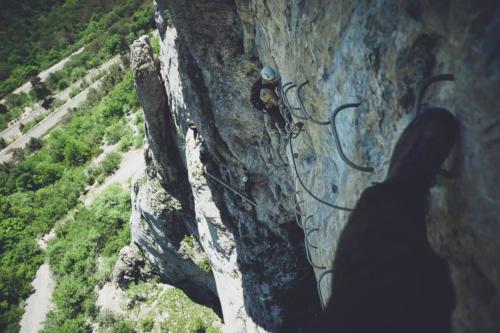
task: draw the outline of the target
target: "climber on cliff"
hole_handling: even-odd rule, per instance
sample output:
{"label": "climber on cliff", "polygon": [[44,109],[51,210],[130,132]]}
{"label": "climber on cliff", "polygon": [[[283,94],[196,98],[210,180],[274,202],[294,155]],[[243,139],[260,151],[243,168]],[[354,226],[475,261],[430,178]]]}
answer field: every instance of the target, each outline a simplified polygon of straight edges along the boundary
{"label": "climber on cliff", "polygon": [[187,118],[186,121],[186,126],[193,131],[193,136],[196,142],[197,140],[198,142],[199,133],[197,127],[193,121],[189,118]]}
{"label": "climber on cliff", "polygon": [[450,333],[451,316],[455,303],[455,296],[446,261],[433,252],[427,238],[425,219],[426,214],[428,194],[441,165],[448,155],[458,135],[458,125],[455,117],[445,109],[431,108],[420,113],[403,132],[394,148],[387,176],[384,182],[371,186],[364,191],[340,236],[333,265],[331,299],[319,321],[315,321],[310,332],[331,332],[354,333],[376,332],[393,333]]}
{"label": "climber on cliff", "polygon": [[270,66],[264,66],[261,71],[261,76],[253,85],[251,89],[251,95],[250,100],[254,107],[270,116],[273,124],[281,133],[285,133],[285,120],[279,111],[282,104],[282,99],[277,95],[276,90],[279,84],[279,78],[275,71]]}
{"label": "climber on cliff", "polygon": [[250,172],[246,172],[244,177],[242,178],[242,182],[243,192],[247,198],[253,198],[252,194],[252,190],[254,187],[261,186],[267,183],[267,179],[264,175],[256,173]]}

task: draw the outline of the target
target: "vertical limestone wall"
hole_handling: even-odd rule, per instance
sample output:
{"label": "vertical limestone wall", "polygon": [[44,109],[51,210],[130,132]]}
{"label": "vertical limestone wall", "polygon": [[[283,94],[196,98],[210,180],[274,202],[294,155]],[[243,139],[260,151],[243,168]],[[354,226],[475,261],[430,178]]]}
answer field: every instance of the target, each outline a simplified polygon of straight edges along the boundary
{"label": "vertical limestone wall", "polygon": [[[185,121],[188,116],[196,123],[205,142],[206,156],[202,165],[226,184],[239,191],[245,191],[244,180],[249,174],[257,174],[266,180],[251,188],[248,194],[256,208],[212,180],[206,180],[220,214],[219,227],[229,235],[237,255],[234,271],[240,274],[243,302],[246,313],[262,331],[284,331],[298,329],[319,310],[316,283],[331,266],[338,237],[349,216],[348,212],[332,208],[312,198],[297,182],[290,149],[273,129],[267,116],[253,109],[249,102],[249,91],[263,63],[277,68],[284,82],[310,82],[301,90],[305,106],[317,120],[329,119],[334,109],[344,103],[361,102],[359,108],[342,111],[337,118],[337,128],[345,154],[357,164],[374,167],[373,173],[355,171],[342,161],[336,148],[331,127],[307,122],[304,130],[293,142],[298,173],[310,191],[325,201],[352,208],[365,187],[384,180],[392,148],[403,129],[414,116],[418,92],[426,80],[437,74],[452,73],[456,81],[438,82],[430,86],[423,100],[424,105],[445,107],[455,114],[460,123],[460,140],[454,157],[446,166],[455,175],[451,180],[440,178],[432,191],[427,233],[435,250],[448,260],[457,295],[457,306],[453,319],[455,332],[495,332],[499,325],[500,301],[500,244],[497,240],[500,233],[499,163],[500,121],[498,96],[500,84],[500,7],[494,1],[382,1],[216,0],[182,1],[156,0],[156,19],[161,38],[161,74],[180,150],[184,150]],[[305,257],[303,232],[296,226],[294,194],[298,191],[299,206],[310,227],[320,230],[310,235],[312,262],[321,269],[311,267]],[[320,287],[325,302],[330,296],[330,276],[325,274]],[[292,91],[291,104],[299,104]],[[190,221],[191,233],[199,233]]]}

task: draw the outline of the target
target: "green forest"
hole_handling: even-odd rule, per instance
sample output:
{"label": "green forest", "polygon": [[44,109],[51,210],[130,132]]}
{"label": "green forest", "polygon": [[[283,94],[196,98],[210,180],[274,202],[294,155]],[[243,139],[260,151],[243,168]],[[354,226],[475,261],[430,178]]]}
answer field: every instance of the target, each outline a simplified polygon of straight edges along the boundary
{"label": "green forest", "polygon": [[83,52],[74,57],[64,65],[63,69],[50,75],[45,84],[46,94],[53,94],[68,87],[72,83],[80,79],[91,69],[111,58],[114,54],[128,54],[128,46],[135,38],[154,28],[153,9],[150,1],[130,0],[95,0],[81,1],[69,0],[23,1],[21,5],[19,1],[8,0],[2,2],[0,18],[4,28],[0,32],[0,97],[6,97],[5,105],[0,106],[0,130],[6,128],[9,121],[18,118],[24,107],[32,105],[40,98],[33,89],[30,93],[9,94],[24,83],[36,79],[38,73],[83,47]]}
{"label": "green forest", "polygon": [[[55,286],[51,299],[52,306],[40,328],[42,333],[84,333],[93,330],[93,325],[98,325],[100,332],[125,333],[148,332],[155,328],[163,332],[219,332],[220,321],[211,310],[195,304],[179,290],[172,288],[167,290],[154,278],[146,282],[130,285],[123,293],[136,304],[129,311],[133,313],[139,312],[141,302],[156,303],[155,313],[170,313],[168,319],[159,321],[151,314],[135,321],[99,308],[96,304],[97,296],[96,289],[110,282],[120,249],[130,243],[129,217],[131,212],[130,191],[118,184],[107,185],[105,181],[120,167],[124,155],[134,149],[141,149],[144,141],[144,120],[136,94],[132,74],[128,68],[130,44],[141,35],[150,34],[154,28],[153,4],[148,0],[66,0],[20,1],[6,0],[1,3],[0,19],[3,26],[0,32],[0,98],[6,98],[0,105],[0,130],[7,128],[10,122],[19,118],[26,108],[41,102],[50,113],[58,109],[66,102],[53,97],[66,89],[71,99],[88,88],[85,100],[66,114],[62,120],[42,138],[32,138],[24,148],[12,148],[12,159],[0,164],[0,332],[18,333],[26,301],[33,292],[31,283],[43,263],[49,263]],[[78,50],[79,54],[72,56],[61,69],[52,73],[42,82],[39,73]],[[19,126],[20,133],[26,133],[46,118],[46,114],[42,114]],[[117,57],[119,61],[88,78],[90,71]],[[51,232],[55,235],[42,250],[39,244],[41,236]],[[88,191],[103,186],[102,192],[91,196],[91,203],[82,202]],[[33,86],[29,92],[11,93],[27,81]],[[159,54],[159,37],[152,37],[153,53]],[[0,138],[0,149],[9,143]],[[98,80],[98,89],[89,86]],[[106,147],[115,147],[110,151],[105,151]]]}
{"label": "green forest", "polygon": [[152,7],[149,1],[127,0],[88,0],[84,1],[68,0],[30,0],[26,1],[4,0],[2,4],[1,19],[3,27],[0,33],[0,96],[11,91],[44,69],[75,51],[83,46],[88,46],[89,50],[93,56],[97,55],[97,59],[109,56],[119,47],[122,38],[129,43],[137,37],[153,27]]}
{"label": "green forest", "polygon": [[52,131],[49,136],[33,149],[29,147],[16,155],[16,160],[8,165],[4,164],[0,173],[0,298],[0,329],[5,332],[18,332],[18,323],[23,310],[18,307],[20,301],[28,296],[31,291],[30,283],[44,258],[36,243],[36,236],[46,233],[78,203],[78,199],[87,185],[93,183],[101,174],[111,172],[121,160],[104,160],[98,168],[89,166],[91,159],[100,153],[100,145],[126,112],[137,109],[138,105],[131,73],[118,70],[108,77],[101,90],[95,92],[76,110],[67,124]]}

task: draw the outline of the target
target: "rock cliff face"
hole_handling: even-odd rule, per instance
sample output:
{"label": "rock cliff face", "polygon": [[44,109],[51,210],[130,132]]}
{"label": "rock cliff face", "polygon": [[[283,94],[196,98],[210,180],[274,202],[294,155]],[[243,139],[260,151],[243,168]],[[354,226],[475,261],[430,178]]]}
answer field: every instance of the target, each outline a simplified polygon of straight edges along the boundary
{"label": "rock cliff face", "polygon": [[213,275],[196,265],[196,258],[200,251],[196,246],[196,241],[191,239],[190,235],[198,235],[193,212],[193,201],[185,167],[176,140],[175,129],[160,76],[153,58],[151,46],[146,36],[133,43],[131,53],[131,63],[139,99],[144,111],[147,143],[145,149],[146,170],[133,181],[132,202],[131,231],[133,243],[143,252],[155,268],[159,277],[165,282],[181,288],[193,299],[214,309],[217,313],[221,312]]}
{"label": "rock cliff face", "polygon": [[[434,74],[453,73],[455,80],[432,84],[423,99],[424,104],[446,107],[460,120],[461,139],[451,168],[453,179],[440,179],[432,192],[427,234],[435,250],[447,259],[458,298],[453,320],[454,332],[494,332],[500,324],[500,243],[499,150],[500,134],[500,59],[500,8],[492,1],[385,1],[215,0],[181,1],[157,0],[155,17],[161,39],[160,69],[156,68],[146,40],[134,43],[132,64],[147,127],[147,174],[135,182],[134,191],[133,237],[167,281],[191,291],[194,298],[216,309],[220,303],[228,332],[256,331],[297,331],[320,310],[316,280],[324,303],[330,298],[329,273],[338,237],[350,213],[335,209],[313,198],[297,181],[297,173],[312,194],[326,202],[352,208],[364,187],[384,179],[393,145],[406,124],[414,117],[420,88]],[[251,108],[249,93],[263,63],[278,68],[283,82],[310,82],[301,89],[305,107],[316,119],[327,120],[339,104],[361,102],[359,107],[340,112],[336,125],[344,153],[357,164],[375,168],[372,173],[355,170],[344,163],[337,151],[331,127],[308,122],[300,135],[293,141],[294,155],[273,129],[267,116]],[[183,253],[182,241],[187,234],[193,235],[209,259],[213,272],[205,272],[196,265],[196,255]],[[295,223],[296,206],[308,224],[311,267],[305,256],[304,232]],[[204,143],[185,141],[187,116],[197,124]],[[297,106],[296,89],[291,89],[290,103]],[[241,198],[235,191],[247,196],[251,202]]]}

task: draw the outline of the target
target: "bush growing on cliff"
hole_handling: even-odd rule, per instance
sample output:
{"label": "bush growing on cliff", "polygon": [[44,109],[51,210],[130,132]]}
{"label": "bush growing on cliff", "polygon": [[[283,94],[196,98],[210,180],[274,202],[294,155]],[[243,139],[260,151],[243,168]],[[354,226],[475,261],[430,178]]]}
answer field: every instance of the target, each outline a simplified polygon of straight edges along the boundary
{"label": "bush growing on cliff", "polygon": [[157,56],[159,55],[160,51],[160,43],[159,36],[156,36],[151,39],[151,45],[153,50],[153,54]]}
{"label": "bush growing on cliff", "polygon": [[154,318],[152,316],[148,316],[140,321],[139,324],[140,328],[145,332],[149,332],[154,328],[155,322]]}
{"label": "bush growing on cliff", "polygon": [[[124,291],[128,304],[133,305],[128,309],[134,316],[138,316],[139,320],[136,327],[143,332],[154,329],[156,331],[167,333],[187,332],[190,333],[203,332],[220,333],[220,321],[211,309],[197,304],[191,300],[179,289],[168,287],[153,280],[132,284]],[[163,317],[166,315],[167,319],[160,322],[155,322],[154,318]],[[144,308],[151,309],[145,317],[143,314]]]}
{"label": "bush growing on cliff", "polygon": [[159,297],[159,302],[161,307],[165,309],[169,314],[169,317],[161,323],[161,332],[167,333],[184,332],[221,332],[214,325],[218,320],[214,313],[209,309],[193,303],[183,292],[178,289],[172,288]]}
{"label": "bush growing on cliff", "polygon": [[205,256],[196,262],[196,263],[198,267],[202,269],[202,270],[206,272],[211,272],[212,270],[212,266],[211,268],[210,262],[207,256]]}

